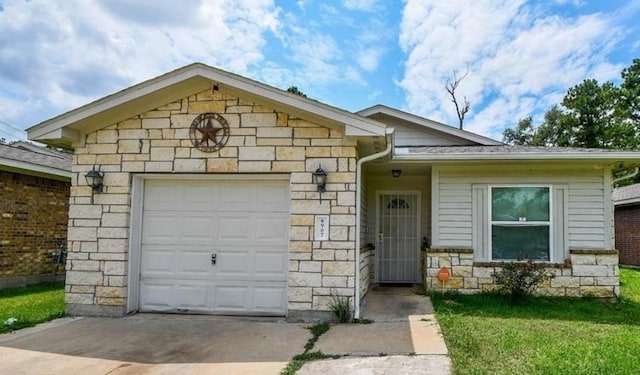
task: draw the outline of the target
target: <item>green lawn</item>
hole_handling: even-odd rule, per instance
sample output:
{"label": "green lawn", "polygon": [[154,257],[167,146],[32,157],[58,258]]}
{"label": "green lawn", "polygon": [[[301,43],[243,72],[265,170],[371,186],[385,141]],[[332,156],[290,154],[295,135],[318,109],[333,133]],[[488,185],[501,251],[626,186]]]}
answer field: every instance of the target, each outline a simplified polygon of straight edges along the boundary
{"label": "green lawn", "polygon": [[[0,290],[0,333],[6,332],[30,326],[57,318],[63,316],[65,307],[64,298],[64,283],[52,283],[25,287]],[[19,320],[11,325],[6,325],[5,322],[8,318],[15,318]]]}
{"label": "green lawn", "polygon": [[608,374],[640,374],[640,270],[621,269],[622,298],[618,304],[589,299],[551,298],[532,298],[516,306],[512,305],[503,297],[495,295],[445,295],[435,294],[431,296],[453,363],[454,374]]}

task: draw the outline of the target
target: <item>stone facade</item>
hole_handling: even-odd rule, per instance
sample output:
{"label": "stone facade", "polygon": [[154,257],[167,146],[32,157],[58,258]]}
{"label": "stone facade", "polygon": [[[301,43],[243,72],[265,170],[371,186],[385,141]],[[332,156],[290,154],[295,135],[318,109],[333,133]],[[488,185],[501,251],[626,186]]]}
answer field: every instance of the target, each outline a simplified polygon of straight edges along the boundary
{"label": "stone facade", "polygon": [[[537,291],[538,295],[553,296],[584,297],[601,297],[606,298],[619,296],[619,280],[618,253],[614,251],[574,250],[571,254],[571,262],[566,264],[552,264],[546,270],[555,275],[553,279],[542,284]],[[444,285],[445,290],[451,290],[467,294],[491,291],[497,288],[492,274],[501,269],[499,262],[491,263],[474,262],[473,250],[467,249],[428,249],[425,259],[426,274],[425,279],[425,285],[428,290],[442,290],[442,282],[438,280],[437,276],[439,268],[447,268],[451,273],[451,278]]]}
{"label": "stone facade", "polygon": [[[126,307],[131,205],[132,176],[139,173],[210,174],[275,173],[290,175],[290,223],[288,301],[288,316],[294,320],[327,311],[331,293],[353,298],[355,281],[355,218],[356,146],[354,141],[347,140],[341,131],[321,126],[219,91],[205,91],[171,103],[88,134],[83,145],[75,149],[69,225],[69,260],[67,266],[66,300],[68,312],[72,314],[123,315]],[[194,148],[189,137],[189,127],[196,116],[208,112],[221,113],[230,125],[230,136],[225,147],[213,153],[205,153]],[[104,173],[104,192],[93,196],[83,177],[96,164]],[[313,241],[314,215],[330,215],[329,241]],[[321,197],[312,181],[312,173],[320,164],[328,174],[326,190]]]}
{"label": "stone facade", "polygon": [[[53,280],[62,278],[54,276],[56,265],[47,255],[53,252],[59,251],[61,245],[65,244],[67,232],[69,194],[69,182],[62,181],[4,171],[0,171],[0,287],[11,287]],[[59,273],[64,275],[64,266],[60,266]]]}

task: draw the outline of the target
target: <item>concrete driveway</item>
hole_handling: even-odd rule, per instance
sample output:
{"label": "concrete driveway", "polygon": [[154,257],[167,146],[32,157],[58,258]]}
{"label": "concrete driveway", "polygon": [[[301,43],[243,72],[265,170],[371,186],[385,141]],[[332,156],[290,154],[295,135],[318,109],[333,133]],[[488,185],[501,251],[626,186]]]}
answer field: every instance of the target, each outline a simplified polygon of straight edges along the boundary
{"label": "concrete driveway", "polygon": [[[63,374],[113,375],[146,374],[223,374],[227,375],[278,374],[295,355],[303,353],[305,345],[311,336],[308,324],[287,323],[281,320],[273,319],[160,314],[137,314],[123,318],[65,318],[10,334],[0,335],[0,373],[32,375]],[[298,374],[305,375],[351,374],[404,374],[445,375],[450,373],[449,358],[428,298],[398,289],[371,291],[362,317],[374,320],[372,324],[332,325],[329,331],[320,337],[312,351],[320,350],[326,354],[344,355],[344,359],[312,362],[304,365]]]}
{"label": "concrete driveway", "polygon": [[123,318],[68,318],[0,337],[0,356],[2,360],[2,372],[9,374],[94,374],[98,375],[153,374],[278,374],[294,355],[301,353],[311,334],[305,325],[271,320],[153,314],[138,314]]}

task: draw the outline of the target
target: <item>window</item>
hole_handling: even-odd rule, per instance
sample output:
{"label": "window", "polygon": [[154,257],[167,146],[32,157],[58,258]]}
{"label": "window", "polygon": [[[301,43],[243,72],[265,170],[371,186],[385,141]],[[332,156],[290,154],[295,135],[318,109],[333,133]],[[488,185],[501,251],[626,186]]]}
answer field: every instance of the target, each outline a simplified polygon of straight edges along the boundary
{"label": "window", "polygon": [[524,187],[490,187],[490,247],[492,260],[520,260],[529,259],[545,261],[550,261],[551,245],[550,187],[522,186]]}

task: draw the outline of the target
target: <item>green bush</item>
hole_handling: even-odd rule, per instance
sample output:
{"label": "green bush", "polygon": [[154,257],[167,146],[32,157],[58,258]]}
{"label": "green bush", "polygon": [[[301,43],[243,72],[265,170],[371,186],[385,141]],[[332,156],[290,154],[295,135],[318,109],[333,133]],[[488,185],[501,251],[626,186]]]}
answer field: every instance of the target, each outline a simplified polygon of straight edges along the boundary
{"label": "green bush", "polygon": [[494,281],[499,287],[500,291],[510,296],[515,301],[523,299],[533,293],[542,282],[553,279],[555,275],[546,271],[545,264],[534,262],[530,259],[524,262],[514,262],[504,263],[501,270],[493,273]]}

